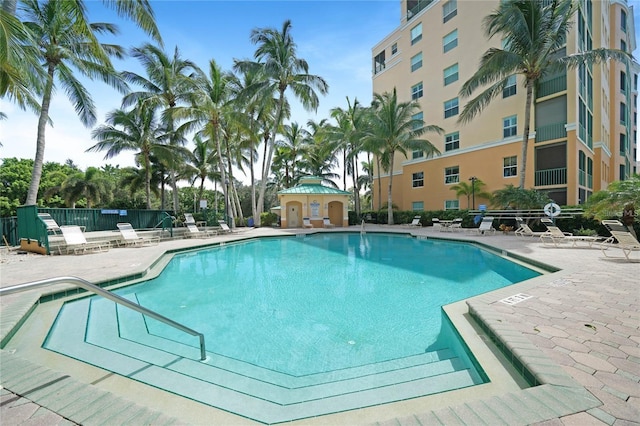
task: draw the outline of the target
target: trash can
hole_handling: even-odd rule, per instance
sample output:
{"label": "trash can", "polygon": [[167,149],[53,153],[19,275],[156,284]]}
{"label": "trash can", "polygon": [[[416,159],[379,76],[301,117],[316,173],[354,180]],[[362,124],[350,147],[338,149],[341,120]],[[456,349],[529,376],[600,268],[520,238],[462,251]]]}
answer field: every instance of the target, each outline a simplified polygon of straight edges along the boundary
{"label": "trash can", "polygon": [[248,220],[248,225],[249,227],[253,227],[254,225],[254,221],[253,217],[250,217]]}

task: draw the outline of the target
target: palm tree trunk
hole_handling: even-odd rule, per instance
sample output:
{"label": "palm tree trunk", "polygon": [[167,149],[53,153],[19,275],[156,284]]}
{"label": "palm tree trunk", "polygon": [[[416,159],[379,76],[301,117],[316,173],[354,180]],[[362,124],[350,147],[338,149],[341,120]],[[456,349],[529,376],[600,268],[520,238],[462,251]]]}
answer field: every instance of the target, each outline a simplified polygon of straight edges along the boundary
{"label": "palm tree trunk", "polygon": [[347,162],[347,148],[343,149],[343,164],[344,168],[343,181],[343,190],[347,191],[347,169],[348,171]]}
{"label": "palm tree trunk", "polygon": [[377,168],[378,188],[378,211],[381,210],[381,167],[380,160],[376,155]]}
{"label": "palm tree trunk", "polygon": [[254,157],[253,148],[250,148],[250,171],[251,193],[251,198],[252,216],[254,219],[254,224],[256,219],[256,196],[255,187],[254,164]]}
{"label": "palm tree trunk", "polygon": [[173,207],[176,213],[179,209],[179,202],[177,184],[177,180],[176,171],[172,170],[170,172],[170,183],[172,188]]}
{"label": "palm tree trunk", "polygon": [[360,197],[358,181],[357,166],[357,160],[351,159],[353,172],[352,174],[354,193],[354,206],[356,215],[359,219],[361,210],[360,203]]}
{"label": "palm tree trunk", "polygon": [[45,132],[47,123],[49,119],[48,112],[49,111],[52,93],[55,65],[49,63],[47,74],[48,76],[43,95],[42,105],[38,122],[37,134],[36,151],[31,180],[25,203],[25,205],[36,205],[39,186],[41,178],[44,159],[45,143]]}
{"label": "palm tree trunk", "polygon": [[145,152],[144,156],[145,170],[145,187],[146,203],[146,207],[149,211],[151,208],[150,193],[151,195],[150,186],[151,176],[150,171],[151,167],[148,153]]}
{"label": "palm tree trunk", "polygon": [[259,214],[263,212],[265,195],[267,183],[268,173],[271,166],[271,163],[275,146],[275,138],[276,138],[281,119],[284,101],[284,89],[279,89],[279,97],[277,111],[268,149],[268,154],[264,164],[258,201],[257,212]]}
{"label": "palm tree trunk", "polygon": [[522,164],[520,174],[519,184],[519,188],[524,189],[525,182],[527,161],[528,143],[530,126],[530,122],[532,103],[533,87],[534,83],[533,80],[528,80],[526,86],[527,90],[525,110],[524,125],[524,133],[523,137],[521,159],[522,157]]}
{"label": "palm tree trunk", "polygon": [[394,152],[390,152],[390,169],[389,173],[388,196],[388,224],[393,226],[394,222],[393,219],[392,196],[392,184],[393,168],[394,156]]}

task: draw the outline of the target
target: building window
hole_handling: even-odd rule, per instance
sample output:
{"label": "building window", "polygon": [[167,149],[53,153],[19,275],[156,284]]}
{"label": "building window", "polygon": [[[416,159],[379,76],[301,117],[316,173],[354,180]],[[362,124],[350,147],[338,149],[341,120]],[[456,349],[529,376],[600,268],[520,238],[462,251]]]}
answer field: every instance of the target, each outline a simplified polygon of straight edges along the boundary
{"label": "building window", "polygon": [[443,47],[444,53],[448,52],[454,48],[458,45],[458,40],[457,29],[443,37]]}
{"label": "building window", "polygon": [[458,65],[457,63],[443,70],[444,78],[444,85],[446,86],[458,80],[459,76],[458,71]]}
{"label": "building window", "polygon": [[422,51],[411,58],[411,71],[413,72],[422,67]]}
{"label": "building window", "polygon": [[459,132],[455,132],[444,136],[446,137],[445,138],[445,151],[450,151],[459,149]]}
{"label": "building window", "polygon": [[397,47],[397,43],[394,43],[391,48],[391,52],[393,56],[394,55],[396,54],[398,49]]}
{"label": "building window", "polygon": [[459,200],[445,200],[445,210],[459,210]]}
{"label": "building window", "polygon": [[626,125],[626,115],[627,117],[626,108],[626,104],[621,102],[620,105],[620,124],[622,125]]}
{"label": "building window", "polygon": [[443,10],[443,23],[445,23],[457,15],[457,0],[450,0],[445,3],[444,4],[442,8]]}
{"label": "building window", "polygon": [[455,167],[451,167],[445,168],[445,184],[449,184],[458,183],[459,181],[459,166],[453,166]]}
{"label": "building window", "polygon": [[374,59],[374,73],[376,74],[384,70],[385,68],[385,51],[382,51],[382,52],[375,56]]}
{"label": "building window", "polygon": [[626,74],[624,71],[620,71],[620,90],[621,92],[626,94]]}
{"label": "building window", "polygon": [[624,156],[626,152],[627,141],[626,134],[622,134],[622,132],[619,136],[619,149],[620,155],[622,155]]}
{"label": "building window", "polygon": [[420,99],[423,95],[423,83],[421,82],[411,87],[411,94],[412,100]]}
{"label": "building window", "polygon": [[456,96],[456,98],[449,100],[444,103],[444,118],[446,118],[454,116],[458,114],[459,110],[458,98]]}
{"label": "building window", "polygon": [[412,28],[410,32],[411,36],[411,45],[413,45],[418,42],[422,39],[422,23],[419,23],[419,24]]}
{"label": "building window", "polygon": [[510,157],[505,157],[503,160],[503,177],[513,177],[517,176],[517,156],[512,156]]}
{"label": "building window", "polygon": [[515,75],[512,75],[507,78],[505,86],[503,89],[503,98],[506,98],[512,96],[516,94],[516,85],[517,81]]}
{"label": "building window", "polygon": [[419,187],[423,187],[424,185],[424,173],[422,172],[412,173],[412,187],[414,188]]}
{"label": "building window", "polygon": [[624,51],[625,53],[626,51],[626,44],[625,40],[620,40],[620,50]]}
{"label": "building window", "polygon": [[627,25],[627,16],[625,11],[623,10],[621,10],[621,27],[622,31],[626,33]]}
{"label": "building window", "polygon": [[412,202],[412,210],[415,211],[423,211],[424,209],[424,202],[420,201],[418,202]]}
{"label": "building window", "polygon": [[503,137],[506,138],[517,135],[517,116],[509,116],[511,117],[504,118],[503,121]]}

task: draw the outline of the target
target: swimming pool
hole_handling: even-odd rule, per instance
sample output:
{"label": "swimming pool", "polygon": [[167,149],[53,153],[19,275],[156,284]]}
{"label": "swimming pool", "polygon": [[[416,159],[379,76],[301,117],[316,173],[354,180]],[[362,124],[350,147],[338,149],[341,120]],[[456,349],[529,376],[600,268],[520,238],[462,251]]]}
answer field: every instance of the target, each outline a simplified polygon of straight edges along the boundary
{"label": "swimming pool", "polygon": [[[415,397],[454,388],[469,386],[485,381],[443,315],[440,306],[539,275],[534,271],[467,244],[418,239],[400,235],[341,233],[253,240],[175,256],[158,278],[120,290],[120,294],[205,334],[210,359],[206,364],[195,362],[196,342],[154,321],[145,321],[141,316],[97,297],[65,304],[45,342],[46,348],[256,420],[272,423]],[[248,407],[245,398],[254,398]],[[87,318],[86,325],[77,318]]]}

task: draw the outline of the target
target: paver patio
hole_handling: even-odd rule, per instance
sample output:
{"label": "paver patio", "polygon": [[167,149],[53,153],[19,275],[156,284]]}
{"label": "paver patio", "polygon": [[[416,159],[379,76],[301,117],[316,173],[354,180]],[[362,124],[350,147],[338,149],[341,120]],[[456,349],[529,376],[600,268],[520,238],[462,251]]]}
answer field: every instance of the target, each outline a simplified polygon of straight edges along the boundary
{"label": "paver patio", "polygon": [[[483,329],[510,353],[516,361],[524,359],[530,372],[543,383],[516,397],[509,395],[484,400],[480,396],[462,405],[422,410],[418,407],[400,415],[395,411],[372,418],[363,411],[351,412],[315,419],[316,423],[348,424],[377,422],[383,424],[469,424],[484,423],[565,425],[640,424],[640,259],[640,253],[633,253],[634,263],[605,258],[598,249],[545,247],[536,239],[501,234],[480,236],[462,233],[439,233],[430,228],[411,228],[367,225],[366,231],[404,232],[431,237],[474,240],[562,269],[547,280],[536,280],[534,284],[492,292],[467,301],[471,314],[483,323]],[[190,423],[183,418],[146,408],[144,404],[126,400],[96,385],[87,385],[95,395],[72,409],[64,399],[64,389],[72,390],[74,378],[45,368],[41,377],[37,367],[3,350],[0,354],[0,419],[3,424],[139,423],[170,424]],[[124,276],[145,272],[164,251],[245,237],[309,232],[300,230],[257,229],[205,240],[175,240],[144,248],[120,248],[104,253],[79,256],[25,256],[25,261],[0,263],[0,287],[60,276],[77,276],[93,282],[112,279],[114,269]],[[42,291],[31,291],[0,298],[0,336],[4,339],[29,311]],[[509,306],[499,300],[521,291],[532,297]],[[101,418],[89,407],[119,407],[120,417],[112,417],[105,408]],[[20,374],[15,369],[32,372],[32,381],[12,388]],[[58,399],[46,398],[47,392],[35,392],[57,383]],[[591,407],[579,412],[570,411],[581,404]],[[237,418],[237,423],[249,423],[246,419]]]}

